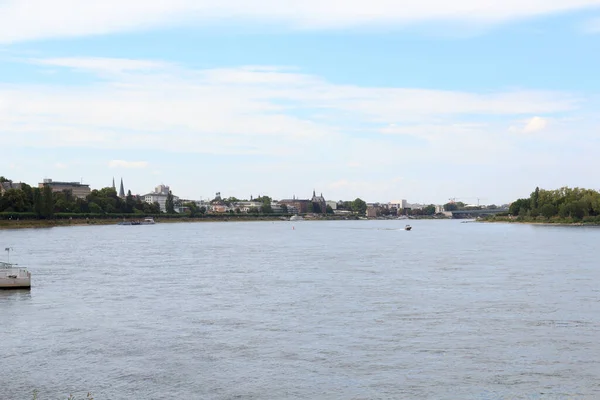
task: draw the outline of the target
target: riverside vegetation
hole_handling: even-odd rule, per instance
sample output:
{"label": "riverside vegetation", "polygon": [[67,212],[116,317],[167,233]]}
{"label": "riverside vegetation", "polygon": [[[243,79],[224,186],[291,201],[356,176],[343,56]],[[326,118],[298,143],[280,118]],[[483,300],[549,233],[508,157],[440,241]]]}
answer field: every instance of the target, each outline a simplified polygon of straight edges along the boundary
{"label": "riverside vegetation", "polygon": [[[27,228],[95,224],[114,224],[116,219],[138,219],[144,217],[153,217],[162,221],[176,222],[201,221],[220,221],[271,220],[289,216],[286,205],[282,205],[282,213],[276,214],[271,206],[272,199],[266,195],[253,200],[260,203],[262,207],[253,207],[247,214],[237,208],[226,213],[209,213],[205,207],[200,207],[194,202],[179,204],[175,201],[172,192],[168,194],[166,201],[166,213],[162,212],[158,203],[147,204],[143,199],[128,192],[124,198],[120,198],[114,188],[108,187],[93,191],[85,198],[76,198],[71,191],[53,192],[49,185],[38,189],[21,182],[17,188],[10,188],[0,195],[0,228]],[[365,214],[367,206],[363,200],[357,199],[351,202],[344,202],[344,207],[356,214]],[[342,217],[334,216],[331,207],[327,206],[325,219],[355,219],[358,215],[353,215]],[[219,204],[231,205],[240,200],[233,198],[219,200]],[[184,206],[187,212],[181,213],[175,212],[175,207]],[[13,182],[0,175],[0,183]],[[312,203],[309,212],[321,213],[321,210],[312,210]]]}
{"label": "riverside vegetation", "polygon": [[485,221],[538,223],[587,224],[600,224],[600,192],[591,189],[563,187],[555,190],[545,190],[537,187],[528,198],[520,198],[510,204],[508,213],[486,217]]}

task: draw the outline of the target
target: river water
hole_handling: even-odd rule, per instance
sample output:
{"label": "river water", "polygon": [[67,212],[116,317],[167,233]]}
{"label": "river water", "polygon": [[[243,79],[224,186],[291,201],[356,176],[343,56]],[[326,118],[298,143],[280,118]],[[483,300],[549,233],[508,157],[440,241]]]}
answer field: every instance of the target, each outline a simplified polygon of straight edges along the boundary
{"label": "river water", "polygon": [[403,231],[405,221],[358,221],[312,222],[278,222],[159,224],[152,226],[106,226],[0,231],[0,247],[14,247],[11,260],[29,268],[33,277],[31,291],[0,291],[0,400],[31,399],[34,388],[40,391],[39,399],[65,399],[71,392],[79,397],[91,390],[97,399],[600,399],[600,268],[597,250],[600,228],[464,223],[457,221],[411,221],[413,231]]}

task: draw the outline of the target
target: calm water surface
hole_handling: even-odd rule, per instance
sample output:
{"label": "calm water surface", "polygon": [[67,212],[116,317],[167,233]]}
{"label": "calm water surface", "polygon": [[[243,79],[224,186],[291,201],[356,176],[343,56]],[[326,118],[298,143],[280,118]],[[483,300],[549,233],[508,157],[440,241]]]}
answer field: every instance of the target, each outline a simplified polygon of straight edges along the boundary
{"label": "calm water surface", "polygon": [[39,389],[42,399],[64,399],[70,392],[79,395],[91,390],[98,399],[600,399],[600,266],[597,259],[600,229],[464,223],[457,221],[412,221],[413,232],[402,231],[405,221],[211,223],[59,228],[43,230],[0,231],[0,248],[14,247],[12,260],[31,269],[34,284],[30,292],[0,292],[0,399],[30,399],[33,389]]}

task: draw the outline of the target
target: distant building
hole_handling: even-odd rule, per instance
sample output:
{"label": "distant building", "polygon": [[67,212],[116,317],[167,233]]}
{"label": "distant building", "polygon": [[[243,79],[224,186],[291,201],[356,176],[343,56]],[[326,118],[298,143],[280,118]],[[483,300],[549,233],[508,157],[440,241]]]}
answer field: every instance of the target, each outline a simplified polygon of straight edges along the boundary
{"label": "distant building", "polygon": [[44,179],[42,183],[39,183],[38,187],[41,188],[48,186],[52,189],[53,192],[61,192],[65,190],[70,190],[75,197],[85,199],[91,192],[90,185],[77,182],[66,182],[54,181],[51,179]]}
{"label": "distant building", "polygon": [[313,191],[313,196],[311,200],[311,201],[313,205],[313,209],[317,212],[324,214],[326,213],[326,206],[327,204],[324,198],[322,192],[320,196],[317,196],[314,190]]}
{"label": "distant building", "polygon": [[326,205],[330,207],[331,207],[332,210],[336,210],[337,208],[338,203],[337,201],[333,201],[329,200],[330,201],[326,201]]}
{"label": "distant building", "polygon": [[[291,199],[284,199],[279,201],[279,205],[286,205],[288,209],[288,212],[293,213],[303,214],[308,212],[309,205],[311,200],[306,200],[296,199],[295,196]],[[292,209],[296,212],[291,211]]]}
{"label": "distant building", "polygon": [[[166,202],[168,195],[170,191],[170,187],[161,184],[155,188],[154,192],[143,195],[144,201],[150,204],[155,203],[155,202],[159,204],[161,212],[166,212]],[[173,200],[177,203],[180,199],[176,196],[173,196]],[[175,207],[175,211],[177,212],[179,208]]]}
{"label": "distant building", "polygon": [[14,183],[11,181],[6,181],[8,182],[4,182],[0,183],[0,194],[4,194],[5,192],[9,190],[14,189],[18,190],[22,188],[22,183]]}
{"label": "distant building", "polygon": [[322,194],[319,196],[316,195],[316,191],[313,191],[313,195],[311,199],[296,199],[295,195],[292,199],[284,199],[279,201],[279,205],[284,205],[288,208],[288,212],[292,214],[295,209],[295,213],[302,214],[308,213],[312,207],[313,212],[318,212],[324,214],[326,213],[326,209],[327,203],[324,198]]}
{"label": "distant building", "polygon": [[125,194],[123,182],[123,179],[121,178],[119,194],[117,195],[121,198],[125,198]]}
{"label": "distant building", "polygon": [[367,207],[366,213],[366,217],[371,218],[373,218],[377,217],[377,207],[373,205],[371,205]]}

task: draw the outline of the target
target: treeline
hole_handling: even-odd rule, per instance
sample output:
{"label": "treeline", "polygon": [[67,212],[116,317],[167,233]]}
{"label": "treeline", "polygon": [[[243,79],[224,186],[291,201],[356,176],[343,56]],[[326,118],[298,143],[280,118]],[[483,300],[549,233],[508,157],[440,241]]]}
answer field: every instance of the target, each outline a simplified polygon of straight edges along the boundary
{"label": "treeline", "polygon": [[510,205],[509,214],[524,219],[536,219],[540,220],[563,219],[569,219],[575,221],[589,221],[600,222],[600,192],[589,189],[564,187],[556,190],[545,190],[538,187],[531,194],[528,198],[522,198],[515,201]]}
{"label": "treeline", "polygon": [[[116,190],[109,188],[94,190],[84,199],[73,196],[72,191],[53,192],[51,187],[34,188],[26,184],[20,184],[20,189],[12,188],[5,191],[0,198],[0,213],[5,215],[15,213],[24,214],[38,218],[45,219],[72,214],[86,214],[101,215],[130,214],[149,215],[160,214],[160,208],[158,203],[150,204],[146,203],[142,199],[132,195],[130,191],[124,199],[118,197]],[[11,182],[5,179],[0,179],[4,182]]]}

